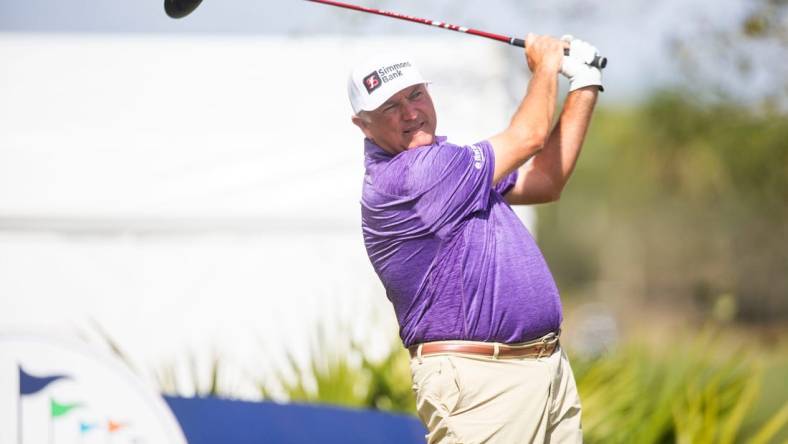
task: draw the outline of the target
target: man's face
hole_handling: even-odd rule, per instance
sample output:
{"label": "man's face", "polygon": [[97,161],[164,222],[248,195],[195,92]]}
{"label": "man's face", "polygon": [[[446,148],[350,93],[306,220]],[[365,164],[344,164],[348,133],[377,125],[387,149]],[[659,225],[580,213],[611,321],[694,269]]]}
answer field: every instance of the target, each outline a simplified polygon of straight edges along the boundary
{"label": "man's face", "polygon": [[404,89],[395,94],[375,110],[360,113],[353,117],[353,122],[364,132],[365,136],[389,153],[396,154],[411,148],[432,144],[434,139],[437,121],[434,106],[425,84],[418,84]]}

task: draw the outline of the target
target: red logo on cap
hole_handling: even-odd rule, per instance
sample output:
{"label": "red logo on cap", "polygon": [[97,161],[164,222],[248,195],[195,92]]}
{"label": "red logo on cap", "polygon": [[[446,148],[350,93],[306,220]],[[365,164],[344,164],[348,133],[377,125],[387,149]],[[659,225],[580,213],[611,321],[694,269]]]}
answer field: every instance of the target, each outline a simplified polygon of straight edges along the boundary
{"label": "red logo on cap", "polygon": [[363,82],[366,89],[370,94],[382,84],[382,82],[377,72],[372,72],[372,73],[363,78]]}

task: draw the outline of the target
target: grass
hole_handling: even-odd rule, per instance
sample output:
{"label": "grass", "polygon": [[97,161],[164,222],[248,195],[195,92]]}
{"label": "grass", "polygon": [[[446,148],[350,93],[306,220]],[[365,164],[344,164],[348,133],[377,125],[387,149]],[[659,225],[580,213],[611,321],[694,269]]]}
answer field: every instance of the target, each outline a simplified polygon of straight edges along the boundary
{"label": "grass", "polygon": [[756,355],[745,350],[727,349],[709,333],[686,345],[678,343],[659,350],[639,344],[625,346],[607,355],[588,362],[577,362],[575,372],[584,410],[584,426],[587,443],[624,443],[628,442],[649,443],[700,443],[773,442],[778,433],[785,430],[788,418],[785,405],[769,415],[763,423],[745,432],[742,427],[762,394],[763,370],[765,362]]}
{"label": "grass", "polygon": [[[263,398],[279,401],[293,401],[311,403],[321,403],[405,413],[415,413],[415,400],[411,387],[408,353],[396,341],[383,359],[376,361],[368,359],[357,345],[350,345],[347,350],[316,353],[311,353],[312,360],[307,368],[301,368],[289,354],[287,367],[276,372],[273,380],[260,380],[256,384]],[[331,350],[331,346],[319,339],[314,350]],[[270,387],[273,383],[284,395],[284,399],[274,395]]]}

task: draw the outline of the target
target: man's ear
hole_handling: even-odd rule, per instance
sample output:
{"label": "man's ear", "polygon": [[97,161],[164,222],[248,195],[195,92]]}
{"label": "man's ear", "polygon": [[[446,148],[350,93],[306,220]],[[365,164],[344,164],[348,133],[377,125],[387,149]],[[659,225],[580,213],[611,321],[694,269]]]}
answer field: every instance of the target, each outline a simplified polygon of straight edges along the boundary
{"label": "man's ear", "polygon": [[353,124],[360,128],[367,138],[370,138],[370,136],[368,128],[368,122],[364,119],[358,115],[354,115],[351,119]]}

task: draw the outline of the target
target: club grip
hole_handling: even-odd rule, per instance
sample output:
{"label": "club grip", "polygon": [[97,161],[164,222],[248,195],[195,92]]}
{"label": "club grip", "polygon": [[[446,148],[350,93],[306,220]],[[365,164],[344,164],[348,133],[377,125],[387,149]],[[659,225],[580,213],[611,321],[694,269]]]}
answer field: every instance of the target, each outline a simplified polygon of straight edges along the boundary
{"label": "club grip", "polygon": [[[597,55],[589,65],[596,67],[600,69],[604,69],[607,65],[607,58]],[[513,38],[509,41],[511,45],[523,48],[525,48],[525,40],[517,38]],[[564,56],[569,56],[569,49],[565,47],[564,52]]]}
{"label": "club grip", "polygon": [[592,66],[599,68],[600,70],[605,68],[607,65],[607,59],[608,58],[597,55],[595,57],[590,64]]}

